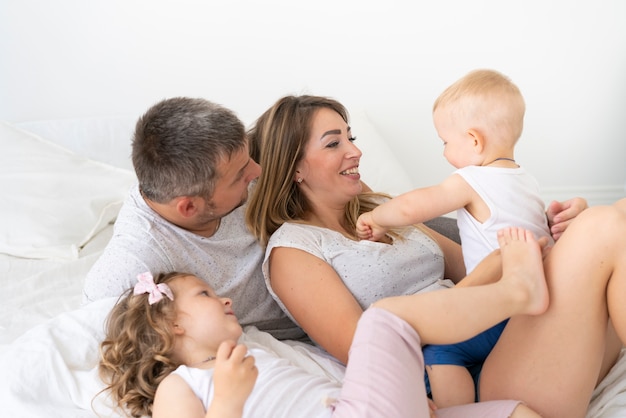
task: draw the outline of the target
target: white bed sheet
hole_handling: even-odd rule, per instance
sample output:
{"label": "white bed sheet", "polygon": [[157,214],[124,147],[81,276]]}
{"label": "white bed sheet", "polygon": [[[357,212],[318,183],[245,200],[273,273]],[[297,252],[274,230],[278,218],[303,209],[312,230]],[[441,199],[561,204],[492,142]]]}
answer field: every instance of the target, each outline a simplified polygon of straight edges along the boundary
{"label": "white bed sheet", "polygon": [[[94,409],[102,416],[116,416],[107,400],[101,397],[92,403],[95,394],[103,387],[95,372],[98,353],[98,344],[103,334],[103,321],[114,301],[110,299],[81,307],[83,281],[88,270],[99,256],[112,234],[112,225],[108,225],[89,241],[74,259],[32,259],[0,254],[0,285],[2,301],[0,305],[0,417],[97,417]],[[269,335],[249,327],[246,334],[247,341],[261,345],[276,352],[315,373],[324,374],[330,379],[340,380],[344,369],[310,346],[277,341]],[[618,363],[595,391],[587,417],[602,418],[626,417],[626,357],[623,352]],[[375,143],[368,143],[366,138],[376,135],[364,119],[353,125],[362,127],[359,131],[360,145],[373,155],[384,155],[387,161],[395,170],[385,169],[371,172],[376,181],[371,184],[384,191],[395,186],[395,192],[403,192],[409,186],[391,152]],[[129,147],[121,147],[125,153]]]}

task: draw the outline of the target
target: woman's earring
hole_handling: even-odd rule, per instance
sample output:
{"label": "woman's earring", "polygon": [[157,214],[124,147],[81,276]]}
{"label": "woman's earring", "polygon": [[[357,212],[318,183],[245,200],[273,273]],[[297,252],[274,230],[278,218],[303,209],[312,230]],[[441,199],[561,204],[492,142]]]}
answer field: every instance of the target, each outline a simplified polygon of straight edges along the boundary
{"label": "woman's earring", "polygon": [[296,182],[299,184],[301,184],[303,180],[303,178],[297,178]]}

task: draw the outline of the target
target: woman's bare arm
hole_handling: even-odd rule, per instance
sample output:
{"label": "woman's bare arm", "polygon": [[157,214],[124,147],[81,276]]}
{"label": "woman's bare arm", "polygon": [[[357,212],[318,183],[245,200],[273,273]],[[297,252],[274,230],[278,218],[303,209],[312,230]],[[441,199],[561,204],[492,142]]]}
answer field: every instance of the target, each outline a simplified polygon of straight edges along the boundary
{"label": "woman's bare arm", "polygon": [[321,259],[301,250],[284,247],[277,247],[272,250],[269,261],[271,285],[277,295],[307,334],[333,356],[345,364],[347,363],[349,350],[362,309],[333,268]]}

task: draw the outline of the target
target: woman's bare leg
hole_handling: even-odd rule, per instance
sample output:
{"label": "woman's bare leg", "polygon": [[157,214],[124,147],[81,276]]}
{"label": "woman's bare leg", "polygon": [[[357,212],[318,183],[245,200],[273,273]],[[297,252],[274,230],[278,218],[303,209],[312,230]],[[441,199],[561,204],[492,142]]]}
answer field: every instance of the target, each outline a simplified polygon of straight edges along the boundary
{"label": "woman's bare leg", "polygon": [[530,232],[515,227],[504,231],[506,239],[501,240],[501,247],[503,276],[500,281],[486,285],[447,289],[419,294],[386,298],[374,303],[375,307],[386,309],[407,322],[416,330],[424,344],[446,344],[459,342],[472,337],[507,318],[519,314],[537,315],[545,311],[548,304],[548,292],[543,272],[541,247]]}
{"label": "woman's bare leg", "polygon": [[480,385],[481,400],[519,398],[544,417],[584,417],[592,392],[601,373],[605,373],[615,360],[621,346],[612,332],[608,332],[609,317],[622,341],[626,341],[626,198],[611,206],[593,207],[580,214],[572,223],[546,257],[544,265],[550,298],[550,305],[545,313],[538,316],[518,315],[511,319],[483,367]]}
{"label": "woman's bare leg", "polygon": [[510,417],[511,418],[541,418],[541,416],[527,406],[523,404],[519,404]]}

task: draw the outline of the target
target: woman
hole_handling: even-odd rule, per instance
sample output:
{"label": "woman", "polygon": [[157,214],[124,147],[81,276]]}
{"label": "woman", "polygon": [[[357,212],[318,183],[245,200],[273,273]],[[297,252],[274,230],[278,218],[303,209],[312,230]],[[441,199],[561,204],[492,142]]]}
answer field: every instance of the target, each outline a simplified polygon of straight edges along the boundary
{"label": "woman", "polygon": [[[441,235],[422,226],[393,234],[384,242],[357,241],[354,225],[359,214],[372,208],[383,197],[363,193],[358,168],[361,153],[354,144],[345,108],[336,101],[319,97],[284,97],[260,117],[250,136],[260,149],[260,163],[263,169],[250,202],[247,215],[248,225],[267,250],[263,268],[268,288],[287,313],[320,345],[341,361],[345,362],[357,322],[364,308],[382,297],[437,289],[448,285],[442,279],[447,278],[461,285],[483,284],[497,280],[500,275],[500,263],[497,254],[492,254],[465,279],[460,247]],[[626,338],[626,313],[617,300],[620,294],[626,294],[626,260],[622,254],[626,253],[626,199],[612,206],[588,209],[576,218],[546,258],[545,266],[552,302],[546,314],[533,318],[513,317],[483,368],[480,386],[481,399],[519,398],[546,416],[584,416],[594,386],[614,362],[621,346],[608,324],[608,316]],[[565,211],[552,219],[567,218]],[[580,364],[580,358],[595,360]]]}

